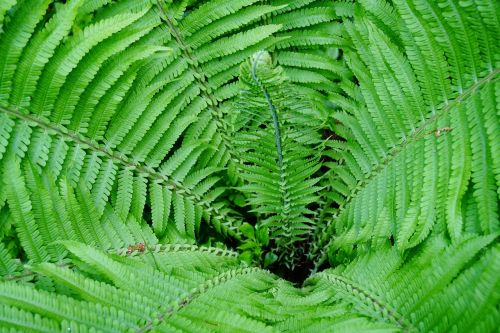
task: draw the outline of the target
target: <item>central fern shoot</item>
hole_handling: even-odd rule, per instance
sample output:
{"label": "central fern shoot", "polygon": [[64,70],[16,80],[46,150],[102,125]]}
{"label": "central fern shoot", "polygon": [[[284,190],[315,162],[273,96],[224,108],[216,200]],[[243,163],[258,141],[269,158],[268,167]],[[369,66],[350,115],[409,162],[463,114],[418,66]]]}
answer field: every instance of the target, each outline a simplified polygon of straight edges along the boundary
{"label": "central fern shoot", "polygon": [[248,196],[247,203],[258,216],[258,226],[268,227],[275,244],[271,244],[271,251],[276,252],[287,268],[293,268],[304,251],[297,243],[304,240],[311,231],[314,213],[310,206],[318,199],[317,193],[321,187],[317,185],[320,179],[317,174],[320,167],[318,147],[320,140],[319,134],[308,124],[306,115],[311,113],[311,104],[286,78],[281,67],[274,67],[270,54],[261,50],[241,66],[240,80],[243,87],[236,105],[232,124],[234,145],[240,159],[238,170],[244,183],[239,189]]}

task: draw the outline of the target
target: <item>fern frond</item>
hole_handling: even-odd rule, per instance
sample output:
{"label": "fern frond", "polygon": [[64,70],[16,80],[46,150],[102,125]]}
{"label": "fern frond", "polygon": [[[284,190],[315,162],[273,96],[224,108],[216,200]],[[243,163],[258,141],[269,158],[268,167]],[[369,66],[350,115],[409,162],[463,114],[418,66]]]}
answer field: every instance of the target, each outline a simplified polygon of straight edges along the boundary
{"label": "fern frond", "polygon": [[[96,206],[89,190],[82,184],[77,190],[73,189],[69,183],[63,180],[59,189],[49,175],[41,175],[32,164],[27,161],[23,172],[19,163],[14,157],[4,162],[5,171],[9,173],[5,183],[7,200],[10,210],[13,215],[15,227],[29,260],[38,263],[50,261],[57,262],[63,259],[67,255],[66,250],[54,242],[62,240],[72,240],[84,242],[102,249],[119,248],[127,244],[142,242],[146,236],[152,245],[157,243],[157,238],[152,238],[142,231],[134,236],[133,225],[138,223],[134,221],[127,224],[122,220],[117,224],[118,217],[100,212]],[[12,262],[6,268],[12,269]]]}
{"label": "fern frond", "polygon": [[[478,34],[485,26],[479,18],[480,12],[469,6],[464,8],[451,1],[443,4],[444,14],[437,4],[426,1],[395,1],[393,6],[383,2],[362,2],[354,22],[344,22],[345,28],[356,49],[347,50],[346,57],[353,73],[360,80],[356,90],[343,92],[350,98],[362,102],[358,107],[346,104],[340,95],[333,99],[345,108],[334,116],[340,122],[338,126],[349,142],[348,146],[342,147],[337,159],[342,172],[333,177],[333,190],[337,192],[335,203],[341,207],[332,216],[333,222],[319,228],[313,252],[321,254],[318,264],[326,259],[325,244],[329,250],[341,249],[347,250],[355,244],[366,243],[379,244],[381,239],[392,237],[400,250],[411,248],[425,240],[434,230],[438,232],[446,231],[452,240],[460,240],[465,232],[464,197],[470,187],[480,223],[477,234],[491,234],[499,230],[497,152],[498,102],[494,93],[498,88],[498,70],[492,51],[499,48]],[[383,9],[392,23],[390,27],[381,20]],[[479,43],[491,51],[478,55]],[[478,18],[475,22],[465,19],[465,15]]]}
{"label": "fern frond", "polygon": [[36,225],[29,194],[26,188],[25,181],[20,169],[15,160],[11,158],[4,164],[5,172],[9,174],[4,184],[6,188],[6,196],[13,215],[18,236],[29,258],[35,262],[43,262],[48,260],[49,256],[41,235]]}
{"label": "fern frond", "polygon": [[[352,263],[311,276],[303,289],[298,289],[262,270],[240,266],[234,254],[223,250],[198,248],[190,245],[172,245],[125,253],[121,250],[111,256],[80,243],[64,242],[65,246],[82,261],[74,261],[79,270],[47,263],[36,265],[35,272],[51,277],[59,288],[64,286],[72,291],[71,296],[39,290],[19,283],[6,282],[0,283],[0,299],[14,317],[0,319],[3,325],[11,325],[15,319],[29,324],[32,317],[41,323],[54,322],[65,330],[69,324],[110,331],[133,329],[140,331],[203,331],[211,328],[217,331],[237,330],[248,331],[312,331],[319,328],[328,331],[349,331],[349,328],[364,331],[380,330],[390,332],[409,330],[467,331],[468,327],[482,331],[492,331],[499,319],[498,295],[492,292],[498,284],[498,246],[493,236],[463,239],[458,246],[450,245],[444,239],[434,238],[405,258],[389,247],[359,257]],[[472,296],[475,306],[471,308],[463,300]],[[87,274],[86,263],[92,266],[92,275]]]}
{"label": "fern frond", "polygon": [[270,55],[264,52],[255,54],[242,68],[241,80],[245,88],[242,92],[238,103],[233,125],[235,129],[234,140],[241,162],[236,166],[245,182],[239,189],[249,195],[248,203],[252,209],[262,215],[261,225],[270,227],[271,235],[275,238],[278,252],[284,256],[294,255],[292,249],[298,241],[304,240],[307,233],[311,228],[313,212],[307,207],[317,200],[317,193],[320,188],[317,184],[319,179],[315,174],[320,168],[317,155],[311,147],[319,141],[313,129],[300,124],[300,114],[308,112],[303,109],[309,106],[303,102],[292,86],[287,84],[280,68],[272,68]]}
{"label": "fern frond", "polygon": [[59,327],[57,321],[44,318],[26,311],[20,310],[14,307],[7,306],[2,304],[0,308],[0,326],[6,331],[15,331],[13,330],[28,332],[47,332],[47,333],[56,331]]}
{"label": "fern frond", "polygon": [[8,276],[13,274],[14,273],[19,270],[20,266],[18,262],[16,262],[15,258],[8,251],[3,243],[0,243],[0,275],[4,277],[4,276]]}
{"label": "fern frond", "polygon": [[[311,283],[323,283],[326,288],[333,288],[354,305],[355,309],[371,317],[390,321],[404,330],[432,331],[447,331],[451,330],[468,331],[467,322],[479,331],[492,331],[498,322],[500,313],[495,308],[499,298],[492,290],[498,283],[498,246],[492,243],[498,236],[494,235],[487,237],[481,237],[464,239],[455,246],[449,246],[441,239],[432,239],[420,250],[405,260],[394,248],[360,256],[353,262],[345,267],[321,273],[310,279]],[[469,294],[480,293],[474,299],[478,306],[472,308],[457,296],[460,288],[465,288]],[[476,256],[480,256],[480,260],[469,263]],[[466,313],[467,318],[460,323],[461,317]],[[485,253],[479,251],[487,249]]]}

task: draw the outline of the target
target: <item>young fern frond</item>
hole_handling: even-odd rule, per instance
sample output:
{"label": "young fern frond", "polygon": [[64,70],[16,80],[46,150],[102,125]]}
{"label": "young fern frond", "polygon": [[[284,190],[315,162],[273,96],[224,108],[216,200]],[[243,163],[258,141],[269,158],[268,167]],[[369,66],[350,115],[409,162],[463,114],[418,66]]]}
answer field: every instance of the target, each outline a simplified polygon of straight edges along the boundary
{"label": "young fern frond", "polygon": [[317,201],[319,188],[318,184],[319,178],[316,174],[320,167],[318,151],[314,149],[319,143],[318,134],[310,127],[301,123],[301,115],[307,114],[310,104],[300,95],[295,87],[288,83],[280,67],[273,67],[271,56],[266,51],[257,53],[242,66],[240,78],[243,89],[235,106],[236,111],[233,117],[234,134],[233,139],[235,150],[240,158],[240,164],[236,166],[244,182],[239,189],[248,195],[248,205],[259,214],[258,226],[270,228],[271,238],[275,240],[276,251],[290,266],[294,266],[298,242],[306,239],[312,228],[312,220],[314,213],[311,209],[311,204]]}

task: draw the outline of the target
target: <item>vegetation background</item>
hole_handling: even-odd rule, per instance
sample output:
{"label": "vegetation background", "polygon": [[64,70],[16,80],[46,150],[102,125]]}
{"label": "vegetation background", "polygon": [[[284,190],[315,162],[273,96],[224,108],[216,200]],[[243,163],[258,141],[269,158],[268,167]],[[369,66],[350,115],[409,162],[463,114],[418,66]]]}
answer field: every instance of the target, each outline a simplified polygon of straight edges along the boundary
{"label": "vegetation background", "polygon": [[500,167],[499,2],[487,0],[213,0],[209,1],[119,0],[0,0],[0,332],[497,332],[500,325]]}

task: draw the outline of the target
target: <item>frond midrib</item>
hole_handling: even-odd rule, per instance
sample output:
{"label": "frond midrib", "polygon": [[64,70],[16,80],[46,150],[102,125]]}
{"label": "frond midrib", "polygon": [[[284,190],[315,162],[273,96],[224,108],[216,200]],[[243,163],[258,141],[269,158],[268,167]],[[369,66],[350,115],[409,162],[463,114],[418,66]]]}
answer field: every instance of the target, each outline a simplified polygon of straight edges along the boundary
{"label": "frond midrib", "polygon": [[229,154],[231,160],[232,160],[238,164],[242,162],[234,152],[232,148],[233,146],[229,138],[225,133],[227,133],[226,122],[223,118],[223,113],[219,106],[219,103],[214,96],[208,93],[208,92],[212,90],[208,82],[209,77],[203,70],[192,53],[189,44],[182,35],[175,23],[173,18],[168,15],[160,0],[157,0],[157,6],[161,14],[160,16],[165,22],[171,34],[178,45],[181,52],[181,56],[187,60],[188,66],[196,74],[194,77],[197,85],[201,88],[199,95],[207,104],[207,108],[209,109],[217,127],[221,131],[217,131],[221,139],[224,146]]}
{"label": "frond midrib", "polygon": [[282,145],[282,139],[279,120],[277,112],[269,93],[258,77],[257,74],[257,68],[259,60],[263,53],[258,53],[257,57],[252,65],[251,72],[252,77],[255,82],[260,89],[266,101],[272,118],[272,122],[274,131],[275,142],[275,146],[279,164],[280,182],[280,191],[282,195],[283,205],[284,207],[286,204],[286,192],[281,189],[285,184],[285,174],[283,158]]}
{"label": "frond midrib", "polygon": [[375,308],[376,310],[382,317],[387,316],[390,321],[397,325],[405,332],[412,332],[417,331],[402,315],[398,313],[396,309],[392,308],[390,305],[385,303],[372,293],[364,288],[353,281],[341,275],[339,275],[329,272],[328,273],[324,272],[325,273],[318,273],[315,278],[319,277],[324,276],[326,280],[331,280],[336,281],[336,283],[344,285],[353,290],[357,292],[356,293],[351,294],[354,298],[358,292],[360,294],[364,297],[359,298],[362,302]]}
{"label": "frond midrib", "polygon": [[211,279],[202,283],[197,287],[193,288],[190,292],[181,297],[171,305],[164,312],[159,314],[155,320],[150,320],[136,331],[138,333],[142,333],[150,331],[154,329],[154,327],[159,325],[180,310],[188,305],[192,301],[203,294],[207,289],[211,289],[221,285],[221,284],[226,283],[233,279],[243,275],[247,275],[261,270],[259,268],[251,267],[244,267],[246,268],[241,268],[224,271]]}

